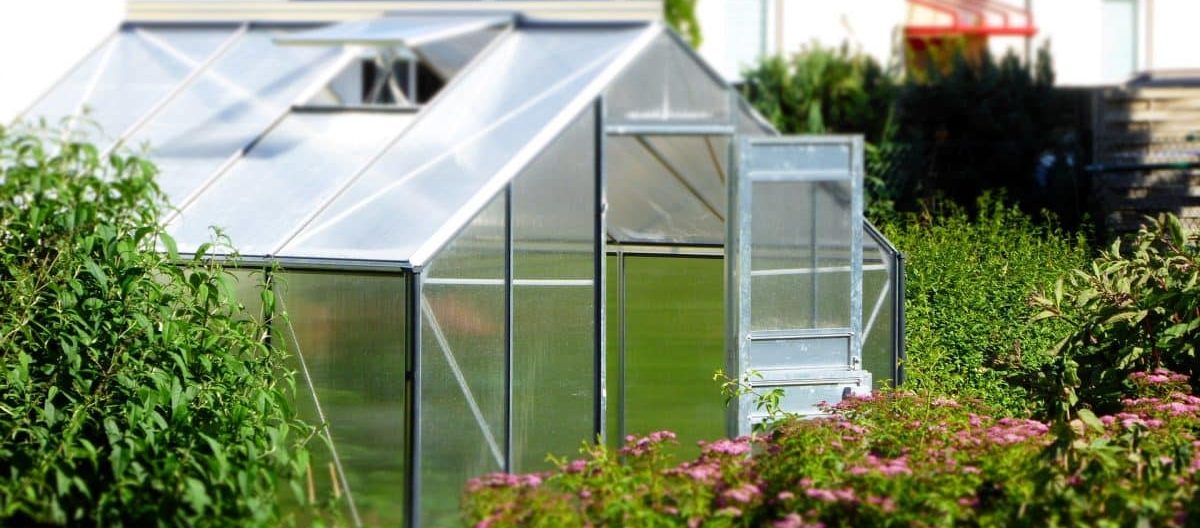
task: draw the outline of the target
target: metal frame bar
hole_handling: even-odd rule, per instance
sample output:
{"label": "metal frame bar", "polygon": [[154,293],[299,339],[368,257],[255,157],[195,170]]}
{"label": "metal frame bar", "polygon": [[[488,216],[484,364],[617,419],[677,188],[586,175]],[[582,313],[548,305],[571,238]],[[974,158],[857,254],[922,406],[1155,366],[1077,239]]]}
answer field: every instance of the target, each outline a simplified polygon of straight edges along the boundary
{"label": "metal frame bar", "polygon": [[504,229],[505,233],[504,292],[505,317],[504,326],[505,343],[504,360],[504,426],[505,430],[503,471],[510,473],[514,472],[513,459],[513,363],[514,341],[513,332],[514,310],[514,290],[516,283],[514,272],[514,253],[513,220],[514,216],[513,197],[513,186],[511,183],[505,187],[505,210]]}
{"label": "metal frame bar", "polygon": [[595,334],[594,369],[594,421],[594,433],[595,441],[601,443],[605,442],[607,401],[606,386],[606,289],[607,198],[607,181],[605,119],[606,104],[604,96],[598,96],[593,103],[594,121],[594,164],[595,178],[594,211],[595,215],[594,242],[594,330]]}
{"label": "metal frame bar", "polygon": [[420,507],[422,467],[421,463],[422,451],[421,445],[422,439],[421,417],[423,410],[421,403],[423,370],[421,359],[422,322],[421,301],[423,290],[423,276],[419,271],[411,274],[406,283],[405,301],[406,307],[407,341],[406,345],[407,361],[406,377],[407,387],[406,401],[407,409],[407,451],[406,498],[406,525],[410,528],[421,526],[421,514]]}
{"label": "metal frame bar", "polygon": [[687,124],[675,124],[674,123],[616,124],[606,127],[605,132],[610,135],[621,136],[625,135],[644,136],[731,136],[736,133],[736,127],[729,125],[717,125],[707,124],[703,125]]}
{"label": "metal frame bar", "polygon": [[626,254],[622,252],[617,255],[618,271],[618,298],[620,318],[619,323],[619,347],[618,364],[619,372],[618,377],[619,383],[617,396],[619,403],[617,416],[618,420],[618,442],[621,442],[627,433],[627,414],[626,410],[627,394],[627,314],[627,305]]}

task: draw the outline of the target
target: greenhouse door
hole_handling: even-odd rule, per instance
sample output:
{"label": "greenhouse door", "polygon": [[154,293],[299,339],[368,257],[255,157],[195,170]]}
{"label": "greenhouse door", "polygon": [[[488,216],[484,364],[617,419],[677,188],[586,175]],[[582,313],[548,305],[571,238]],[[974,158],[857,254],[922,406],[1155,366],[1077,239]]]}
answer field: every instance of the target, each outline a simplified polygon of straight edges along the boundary
{"label": "greenhouse door", "polygon": [[862,255],[862,139],[857,137],[776,137],[768,138],[740,138],[735,147],[736,173],[730,185],[726,295],[727,305],[727,371],[753,390],[729,407],[729,433],[743,435],[768,416],[756,403],[757,396],[782,390],[781,410],[806,415],[819,413],[821,402],[836,403],[849,394],[870,391],[871,375],[862,369],[861,351]]}

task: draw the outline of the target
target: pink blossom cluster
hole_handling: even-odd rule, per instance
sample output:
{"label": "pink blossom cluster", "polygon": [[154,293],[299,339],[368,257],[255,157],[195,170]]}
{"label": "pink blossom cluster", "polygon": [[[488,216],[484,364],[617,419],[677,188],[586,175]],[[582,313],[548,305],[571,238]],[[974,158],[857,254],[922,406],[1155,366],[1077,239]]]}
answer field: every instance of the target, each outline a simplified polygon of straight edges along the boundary
{"label": "pink blossom cluster", "polygon": [[988,442],[999,445],[1010,445],[1044,437],[1049,430],[1048,426],[1041,422],[1033,420],[1010,418],[1005,417],[999,420],[996,425],[988,428],[986,432]]}
{"label": "pink blossom cluster", "polygon": [[733,456],[745,455],[751,452],[751,438],[747,436],[742,436],[732,439],[722,439],[710,443],[702,442],[699,443],[703,454],[721,454]]}
{"label": "pink blossom cluster", "polygon": [[521,474],[514,474],[498,472],[484,475],[480,477],[469,480],[467,484],[467,490],[473,493],[486,488],[535,488],[542,485],[545,475],[541,473]]}
{"label": "pink blossom cluster", "polygon": [[1183,374],[1179,374],[1163,368],[1160,368],[1150,372],[1135,372],[1130,375],[1129,379],[1137,384],[1146,385],[1162,385],[1170,383],[1188,383],[1188,376]]}
{"label": "pink blossom cluster", "polygon": [[629,435],[625,437],[625,446],[620,451],[621,455],[632,456],[641,456],[647,453],[652,449],[662,443],[675,440],[676,434],[670,431],[659,431],[640,438],[633,435]]}
{"label": "pink blossom cluster", "polygon": [[868,454],[866,458],[866,465],[858,466],[854,466],[849,469],[849,474],[857,476],[873,472],[887,476],[906,475],[911,475],[912,471],[908,465],[908,459],[907,455],[894,458],[885,458],[879,457],[873,454]]}

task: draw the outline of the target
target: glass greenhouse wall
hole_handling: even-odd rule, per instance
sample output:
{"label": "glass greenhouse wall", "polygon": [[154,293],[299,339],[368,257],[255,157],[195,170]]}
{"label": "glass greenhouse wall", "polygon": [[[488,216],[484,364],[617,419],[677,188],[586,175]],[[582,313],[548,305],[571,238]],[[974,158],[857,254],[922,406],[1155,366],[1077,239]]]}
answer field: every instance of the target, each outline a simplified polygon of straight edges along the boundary
{"label": "glass greenhouse wall", "polygon": [[467,479],[490,472],[544,470],[548,454],[571,455],[581,442],[668,429],[679,432],[685,453],[696,441],[743,432],[757,419],[745,400],[727,408],[712,373],[721,368],[751,384],[784,389],[788,411],[813,414],[817,405],[902,379],[903,259],[862,217],[862,141],[852,137],[782,137],[668,29],[654,23],[561,23],[492,14],[415,14],[344,23],[126,24],[36,103],[25,116],[64,122],[63,138],[95,141],[103,150],[141,148],[161,169],[160,182],[173,208],[166,225],[183,253],[197,252],[219,227],[238,251],[218,245],[207,254],[228,260],[240,276],[267,275],[279,299],[274,313],[264,314],[252,288],[242,287],[248,315],[267,318],[274,338],[294,352],[300,414],[321,427],[309,473],[311,499],[334,499],[353,525],[442,525],[455,523],[461,490]]}

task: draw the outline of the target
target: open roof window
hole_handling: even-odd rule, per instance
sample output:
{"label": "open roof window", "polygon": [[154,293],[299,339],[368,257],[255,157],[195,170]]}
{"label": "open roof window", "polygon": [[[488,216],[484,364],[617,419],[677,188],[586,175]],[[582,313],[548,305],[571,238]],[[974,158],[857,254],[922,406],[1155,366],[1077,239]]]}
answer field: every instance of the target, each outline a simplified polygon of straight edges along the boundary
{"label": "open roof window", "polygon": [[355,47],[361,49],[361,56],[347,66],[303,106],[330,108],[415,108],[429,100],[460,70],[500,32],[513,24],[514,16],[509,14],[455,14],[421,15],[406,14],[402,16],[347,22],[291,34],[276,39],[277,44],[290,46]]}

